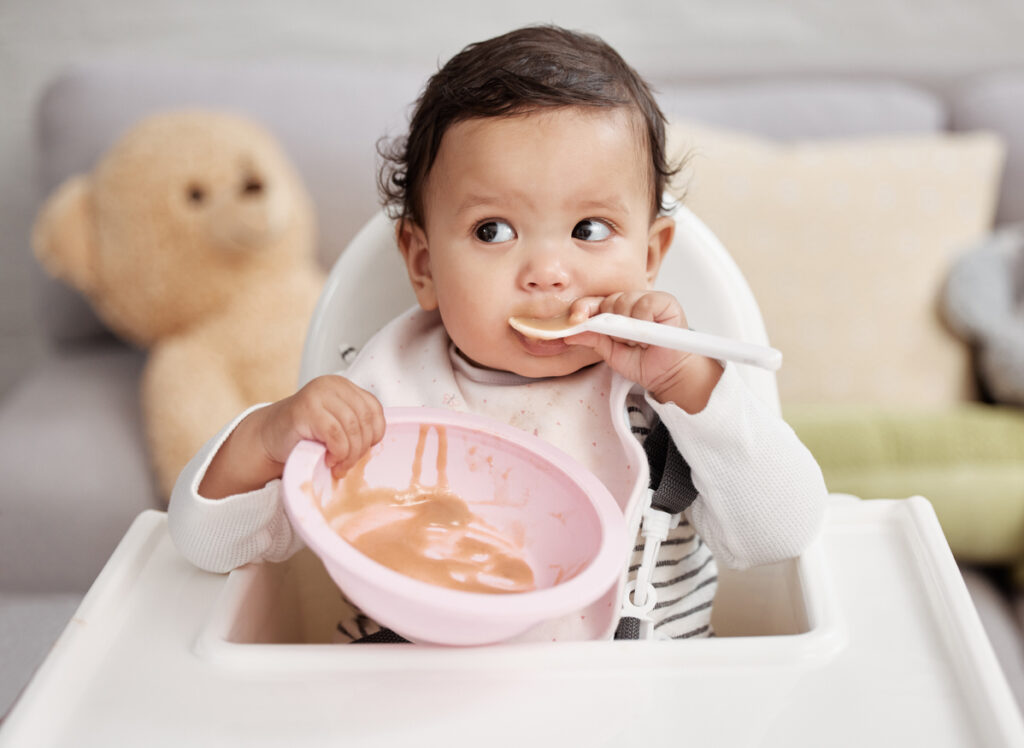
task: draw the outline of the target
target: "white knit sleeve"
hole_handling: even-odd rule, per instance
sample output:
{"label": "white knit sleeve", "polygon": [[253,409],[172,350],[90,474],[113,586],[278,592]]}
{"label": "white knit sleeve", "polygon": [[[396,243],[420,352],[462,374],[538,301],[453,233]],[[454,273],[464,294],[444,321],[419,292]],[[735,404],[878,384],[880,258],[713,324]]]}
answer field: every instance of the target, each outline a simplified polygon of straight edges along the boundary
{"label": "white knit sleeve", "polygon": [[287,559],[304,544],[293,530],[284,510],[280,479],[272,480],[260,489],[215,500],[199,496],[198,488],[213,457],[231,432],[244,417],[263,405],[258,405],[245,411],[203,446],[181,472],[172,493],[168,510],[168,525],[171,538],[182,555],[195,565],[207,571],[226,572],[253,561],[278,561]]}
{"label": "white knit sleeve", "polygon": [[687,511],[689,519],[719,562],[731,568],[745,568],[797,556],[810,544],[820,529],[828,493],[818,464],[787,423],[762,404],[746,387],[733,364],[728,364],[706,407],[698,414],[689,414],[675,405],[658,403],[648,395],[647,399],[667,427],[677,448],[690,466],[699,497]]}

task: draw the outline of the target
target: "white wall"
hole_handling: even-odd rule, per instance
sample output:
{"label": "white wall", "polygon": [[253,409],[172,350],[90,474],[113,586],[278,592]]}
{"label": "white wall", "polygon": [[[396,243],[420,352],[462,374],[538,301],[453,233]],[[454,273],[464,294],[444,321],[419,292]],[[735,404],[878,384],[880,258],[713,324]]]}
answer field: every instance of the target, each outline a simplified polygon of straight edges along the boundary
{"label": "white wall", "polygon": [[447,58],[466,44],[529,22],[552,22],[600,33],[644,73],[655,75],[678,69],[714,76],[759,69],[765,71],[857,71],[882,74],[892,68],[954,83],[974,72],[1006,66],[1024,67],[1024,3],[1019,0],[791,0],[771,3],[758,0],[522,0],[490,3],[480,0],[394,0],[390,3],[351,0],[0,0],[0,394],[46,352],[36,321],[28,239],[36,198],[31,159],[33,104],[48,79],[68,63],[97,57],[259,60],[279,58],[332,59],[386,58],[426,67]]}

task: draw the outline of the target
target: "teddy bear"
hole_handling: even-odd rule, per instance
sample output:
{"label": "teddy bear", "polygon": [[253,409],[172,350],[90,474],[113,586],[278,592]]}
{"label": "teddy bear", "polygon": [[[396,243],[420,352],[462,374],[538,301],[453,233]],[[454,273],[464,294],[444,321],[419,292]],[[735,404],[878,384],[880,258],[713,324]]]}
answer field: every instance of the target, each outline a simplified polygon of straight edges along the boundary
{"label": "teddy bear", "polygon": [[959,256],[950,269],[942,296],[943,313],[953,331],[973,346],[976,352],[979,378],[987,396],[998,403],[1024,406],[1024,223],[1000,229]]}
{"label": "teddy bear", "polygon": [[295,390],[305,332],[325,279],[315,254],[315,216],[312,201],[296,170],[270,132],[245,117],[227,112],[196,109],[159,112],[133,125],[101,157],[90,173],[69,177],[44,203],[33,228],[33,250],[48,273],[78,289],[113,333],[147,350],[140,387],[143,422],[157,490],[166,500],[182,467],[209,438],[249,405],[283,398]]}

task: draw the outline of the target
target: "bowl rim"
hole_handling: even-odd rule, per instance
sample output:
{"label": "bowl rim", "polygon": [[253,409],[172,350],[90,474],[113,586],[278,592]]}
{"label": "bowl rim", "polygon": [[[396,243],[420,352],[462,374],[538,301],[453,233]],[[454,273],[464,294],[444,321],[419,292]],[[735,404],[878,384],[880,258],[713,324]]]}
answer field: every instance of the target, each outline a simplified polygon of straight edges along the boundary
{"label": "bowl rim", "polygon": [[384,579],[388,589],[420,604],[454,610],[473,616],[497,618],[528,609],[544,611],[544,618],[565,614],[595,601],[614,584],[626,567],[629,551],[624,514],[607,488],[591,471],[556,446],[525,431],[481,415],[427,407],[385,407],[384,412],[386,424],[427,424],[476,430],[511,442],[525,449],[579,484],[589,498],[600,529],[598,551],[586,566],[572,578],[553,587],[511,594],[474,592],[450,589],[412,578],[381,564],[354,548],[328,525],[312,496],[297,489],[327,452],[323,443],[301,440],[290,453],[284,468],[283,489],[285,508],[295,530],[312,550],[323,549],[333,558],[338,558],[347,571],[368,583],[370,576]]}

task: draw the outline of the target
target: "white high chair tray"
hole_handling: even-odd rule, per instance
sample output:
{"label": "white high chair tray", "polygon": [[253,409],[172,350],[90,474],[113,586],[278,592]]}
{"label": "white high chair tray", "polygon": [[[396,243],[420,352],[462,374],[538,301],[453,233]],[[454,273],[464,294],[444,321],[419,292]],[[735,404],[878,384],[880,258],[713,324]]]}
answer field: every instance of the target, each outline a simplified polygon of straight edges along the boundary
{"label": "white high chair tray", "polygon": [[[897,746],[1024,746],[1021,718],[928,502],[916,499],[831,503],[821,541],[799,560],[764,573],[724,574],[715,612],[734,636],[679,642],[602,642],[516,645],[463,649],[387,645],[273,644],[245,643],[296,635],[267,629],[266,619],[287,606],[281,592],[289,571],[280,565],[254,565],[225,576],[201,572],[180,557],[167,535],[165,514],[147,511],[137,519],[0,731],[2,746],[292,746],[524,745]],[[741,636],[745,627],[775,635]],[[794,626],[803,633],[778,633]]]}

